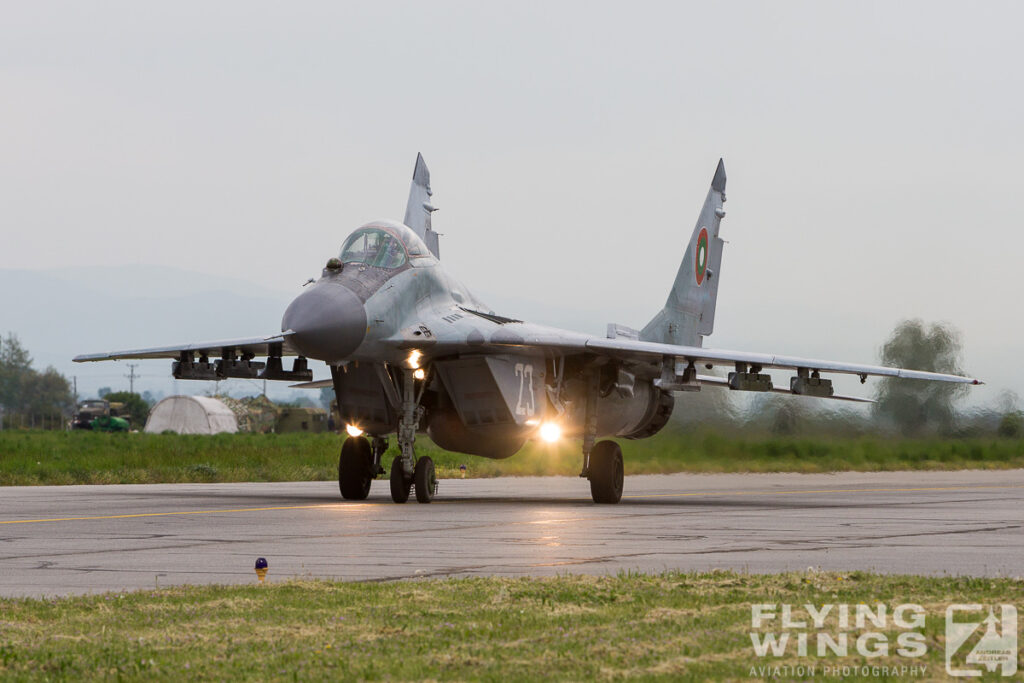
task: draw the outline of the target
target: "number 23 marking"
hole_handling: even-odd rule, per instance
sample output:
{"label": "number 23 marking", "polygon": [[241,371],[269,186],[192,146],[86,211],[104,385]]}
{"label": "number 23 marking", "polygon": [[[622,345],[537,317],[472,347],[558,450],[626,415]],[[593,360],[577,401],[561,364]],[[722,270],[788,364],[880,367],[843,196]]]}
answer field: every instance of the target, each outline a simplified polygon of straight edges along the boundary
{"label": "number 23 marking", "polygon": [[[534,366],[530,364],[517,363],[514,368],[515,374],[520,379],[518,399],[516,407],[516,415],[534,416],[536,410],[533,380],[534,372]],[[526,403],[524,403],[524,392],[526,395]]]}

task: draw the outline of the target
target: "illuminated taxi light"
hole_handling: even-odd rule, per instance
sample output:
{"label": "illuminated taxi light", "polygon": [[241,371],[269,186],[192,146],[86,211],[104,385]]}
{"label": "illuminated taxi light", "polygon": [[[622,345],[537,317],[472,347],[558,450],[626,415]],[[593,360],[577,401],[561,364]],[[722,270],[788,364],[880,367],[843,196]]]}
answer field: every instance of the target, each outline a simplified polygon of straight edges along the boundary
{"label": "illuminated taxi light", "polygon": [[549,443],[552,443],[559,440],[562,435],[562,429],[557,423],[547,422],[542,424],[539,430],[539,434],[542,440]]}
{"label": "illuminated taxi light", "polygon": [[418,350],[414,349],[408,354],[407,362],[410,368],[414,369],[419,368],[419,361],[422,355]]}
{"label": "illuminated taxi light", "polygon": [[421,368],[417,368],[413,373],[414,378],[417,380],[423,380],[425,377],[425,371]]}
{"label": "illuminated taxi light", "polygon": [[346,431],[349,435],[353,437],[357,437],[361,436],[365,431],[355,425],[351,424],[346,424]]}

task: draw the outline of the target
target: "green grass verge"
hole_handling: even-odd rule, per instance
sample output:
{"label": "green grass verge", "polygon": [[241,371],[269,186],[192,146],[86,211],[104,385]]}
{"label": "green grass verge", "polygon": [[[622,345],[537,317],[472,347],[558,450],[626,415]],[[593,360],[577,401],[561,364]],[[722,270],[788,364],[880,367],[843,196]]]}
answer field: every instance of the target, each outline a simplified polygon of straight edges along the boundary
{"label": "green grass verge", "polygon": [[[211,436],[0,431],[0,485],[335,480],[341,437],[331,434],[226,434]],[[666,432],[646,441],[622,441],[627,474],[683,472],[805,472],[1009,468],[1024,468],[1024,439],[975,438],[971,439],[912,439],[728,436],[717,434],[687,434]],[[530,443],[515,457],[500,461],[443,452],[424,438],[417,442],[418,454],[432,456],[442,477],[460,477],[459,465],[466,464],[468,477],[577,474],[580,467],[579,444],[570,442],[556,447]],[[394,448],[384,459],[388,466]]]}
{"label": "green grass verge", "polygon": [[[823,666],[927,666],[919,680],[944,680],[944,610],[949,603],[1016,604],[1024,603],[1024,587],[1019,580],[898,576],[817,572],[765,575],[716,572],[699,574],[621,575],[615,577],[483,578],[371,583],[294,581],[264,586],[171,588],[144,592],[46,600],[0,599],[0,677],[4,679],[251,680],[583,680],[631,678],[677,680],[751,680],[751,667],[768,666],[816,666],[819,676]],[[847,657],[799,657],[791,646],[783,657],[756,657],[751,642],[751,603],[792,604],[798,619],[805,604],[887,605],[888,622],[884,627],[851,628],[851,643],[866,630],[882,633],[891,643],[889,654],[868,659],[851,646]],[[918,659],[899,656],[892,609],[906,602],[922,606],[927,617],[919,632],[927,651]],[[835,636],[837,606],[823,631]],[[870,675],[853,679],[890,680],[904,677]],[[777,620],[760,631],[780,631]],[[805,677],[784,674],[784,681]]]}

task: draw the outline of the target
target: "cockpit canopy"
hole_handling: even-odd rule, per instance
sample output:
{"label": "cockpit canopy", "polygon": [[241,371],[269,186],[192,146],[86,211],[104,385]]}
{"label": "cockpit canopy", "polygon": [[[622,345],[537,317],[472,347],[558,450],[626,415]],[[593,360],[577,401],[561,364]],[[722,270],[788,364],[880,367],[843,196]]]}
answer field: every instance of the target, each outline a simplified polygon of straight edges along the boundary
{"label": "cockpit canopy", "polygon": [[429,258],[431,255],[422,240],[409,228],[398,223],[382,222],[367,225],[353,232],[344,242],[339,257],[343,264],[356,263],[384,269],[397,269],[405,265],[408,259]]}
{"label": "cockpit canopy", "polygon": [[395,237],[382,229],[374,228],[363,228],[353,233],[346,241],[341,250],[340,259],[344,264],[353,263],[363,264],[375,267],[390,269],[401,267],[406,261],[405,249]]}

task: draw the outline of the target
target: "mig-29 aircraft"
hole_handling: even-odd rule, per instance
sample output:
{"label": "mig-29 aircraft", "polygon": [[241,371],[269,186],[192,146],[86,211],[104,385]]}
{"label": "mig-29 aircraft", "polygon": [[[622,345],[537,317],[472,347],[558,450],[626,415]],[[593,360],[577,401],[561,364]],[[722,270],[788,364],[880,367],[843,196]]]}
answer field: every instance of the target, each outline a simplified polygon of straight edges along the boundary
{"label": "mig-29 aircraft", "polygon": [[[399,450],[390,467],[390,493],[395,503],[405,503],[413,489],[419,503],[430,503],[437,489],[432,459],[414,455],[415,436],[424,432],[442,449],[491,458],[510,458],[530,439],[581,438],[583,471],[596,503],[618,503],[623,491],[623,461],[619,444],[598,437],[647,438],[664,428],[674,408],[673,393],[716,386],[738,391],[773,392],[852,401],[866,400],[836,394],[826,373],[878,376],[977,384],[972,378],[903,369],[703,347],[702,340],[713,331],[724,244],[718,233],[724,212],[726,174],[720,160],[665,305],[641,330],[611,323],[604,338],[529,323],[494,312],[447,272],[440,262],[438,235],[431,227],[431,192],[428,168],[419,155],[403,222],[375,221],[358,228],[344,242],[338,256],[328,260],[321,276],[287,306],[279,334],[77,356],[74,361],[173,358],[172,375],[178,379],[256,378],[291,381],[304,388],[333,387],[340,415],[348,433],[339,457],[339,487],[343,498],[358,500],[368,497],[372,480],[382,473],[388,434],[396,433]],[[313,383],[309,358],[328,363],[333,379]],[[774,387],[768,368],[793,371],[788,387]],[[699,373],[717,366],[729,367],[727,379]],[[282,365],[284,356],[297,356],[288,370]]]}

